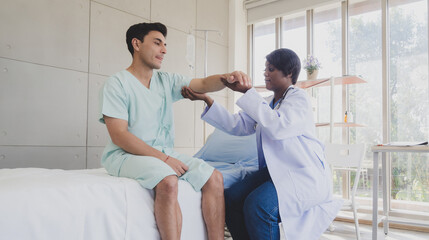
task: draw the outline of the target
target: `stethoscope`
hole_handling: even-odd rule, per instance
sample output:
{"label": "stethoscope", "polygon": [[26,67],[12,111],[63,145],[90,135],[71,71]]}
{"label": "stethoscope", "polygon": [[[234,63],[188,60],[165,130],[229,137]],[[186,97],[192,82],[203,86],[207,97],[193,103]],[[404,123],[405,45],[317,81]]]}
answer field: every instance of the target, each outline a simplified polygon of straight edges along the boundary
{"label": "stethoscope", "polygon": [[[279,102],[275,107],[274,110],[278,110],[280,107],[282,102],[286,96],[289,91],[290,90],[295,88],[290,86],[284,93],[282,96],[282,97]],[[275,104],[274,102],[273,104]]]}
{"label": "stethoscope", "polygon": [[[280,107],[282,102],[285,98],[287,94],[289,91],[290,90],[295,88],[291,86],[284,92],[284,95],[283,93],[282,97],[279,102],[275,107],[274,110],[278,110]],[[257,121],[254,126],[254,128],[255,130],[258,124]],[[273,104],[275,104],[274,102]],[[274,98],[273,99],[274,101]]]}

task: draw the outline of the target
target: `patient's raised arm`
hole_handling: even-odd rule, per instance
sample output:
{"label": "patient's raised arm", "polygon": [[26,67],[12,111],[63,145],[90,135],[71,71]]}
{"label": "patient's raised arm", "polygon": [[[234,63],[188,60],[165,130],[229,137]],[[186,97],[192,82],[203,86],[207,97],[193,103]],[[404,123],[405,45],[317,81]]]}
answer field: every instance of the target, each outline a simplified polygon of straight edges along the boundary
{"label": "patient's raised arm", "polygon": [[217,91],[222,90],[225,86],[222,81],[230,82],[228,83],[238,82],[243,85],[247,86],[251,86],[251,79],[243,72],[239,71],[235,71],[231,73],[212,75],[207,77],[201,78],[195,78],[190,81],[189,87],[194,91],[200,93],[214,92]]}

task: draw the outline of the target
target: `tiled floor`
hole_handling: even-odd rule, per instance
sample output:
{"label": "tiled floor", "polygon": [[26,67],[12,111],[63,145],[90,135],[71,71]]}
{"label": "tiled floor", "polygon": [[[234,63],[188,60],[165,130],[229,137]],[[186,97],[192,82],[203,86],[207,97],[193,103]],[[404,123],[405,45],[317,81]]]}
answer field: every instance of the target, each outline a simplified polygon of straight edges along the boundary
{"label": "tiled floor", "polygon": [[[390,228],[388,236],[384,236],[383,228],[379,227],[378,234],[378,239],[383,240],[429,240],[429,233],[402,230]],[[355,232],[355,228],[353,223],[347,223],[334,221],[334,225],[337,226],[333,232],[325,232],[319,240],[349,240],[356,239]],[[361,240],[372,240],[372,226],[368,225],[360,224]]]}
{"label": "tiled floor", "polygon": [[[356,239],[354,223],[350,223],[340,222],[334,221],[335,229],[333,232],[326,231],[319,240],[352,240]],[[380,227],[378,231],[378,239],[383,240],[429,240],[429,233],[410,231],[401,230],[390,228],[388,236],[384,236],[383,228]],[[368,225],[360,224],[361,240],[372,240],[372,226]],[[232,237],[225,237],[225,240],[232,240]]]}

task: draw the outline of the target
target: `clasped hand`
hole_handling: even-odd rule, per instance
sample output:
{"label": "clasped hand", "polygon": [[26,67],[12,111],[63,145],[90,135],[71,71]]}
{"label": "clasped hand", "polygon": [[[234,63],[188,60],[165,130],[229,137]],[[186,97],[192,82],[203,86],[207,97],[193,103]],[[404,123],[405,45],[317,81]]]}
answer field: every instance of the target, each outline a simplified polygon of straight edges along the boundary
{"label": "clasped hand", "polygon": [[[224,85],[234,91],[238,91],[244,93],[252,87],[251,80],[246,74],[240,71],[236,71],[231,73],[221,75],[220,81],[221,80],[222,81]],[[187,87],[183,87],[181,93],[184,98],[187,98],[193,101],[197,100],[201,100],[205,101],[208,106],[212,106],[213,100],[208,95],[201,93],[194,92],[191,88]]]}
{"label": "clasped hand", "polygon": [[244,93],[252,87],[251,79],[244,73],[240,71],[234,71],[234,72],[227,74],[222,75],[221,80],[224,84],[227,87],[234,91],[236,91]]}

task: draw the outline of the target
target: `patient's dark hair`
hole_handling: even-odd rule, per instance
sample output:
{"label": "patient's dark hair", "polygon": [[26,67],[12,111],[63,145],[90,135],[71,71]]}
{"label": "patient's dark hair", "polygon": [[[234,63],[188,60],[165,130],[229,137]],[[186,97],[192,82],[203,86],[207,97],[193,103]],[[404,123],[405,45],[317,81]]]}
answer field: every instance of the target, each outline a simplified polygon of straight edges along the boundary
{"label": "patient's dark hair", "polygon": [[126,37],[127,47],[128,45],[128,49],[130,52],[132,56],[134,52],[134,49],[131,42],[133,38],[137,38],[143,42],[145,36],[151,31],[157,31],[163,34],[164,37],[168,36],[167,35],[167,29],[165,25],[161,23],[158,22],[154,23],[140,23],[133,25],[127,30]]}
{"label": "patient's dark hair", "polygon": [[277,69],[282,71],[282,73],[286,76],[290,75],[291,73],[292,84],[295,85],[297,81],[301,68],[301,63],[299,58],[295,52],[289,49],[283,48],[275,50],[266,56],[266,60]]}

